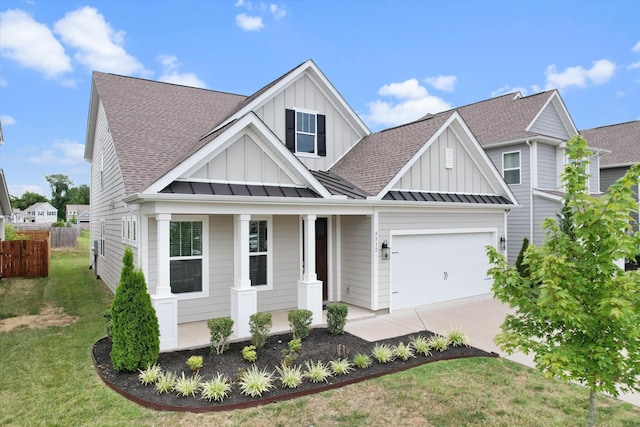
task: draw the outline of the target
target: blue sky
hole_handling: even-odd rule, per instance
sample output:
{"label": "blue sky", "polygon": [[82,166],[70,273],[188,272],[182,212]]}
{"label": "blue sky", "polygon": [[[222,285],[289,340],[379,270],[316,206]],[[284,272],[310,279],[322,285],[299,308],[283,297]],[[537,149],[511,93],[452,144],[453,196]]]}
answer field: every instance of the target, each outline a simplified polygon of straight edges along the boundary
{"label": "blue sky", "polygon": [[628,0],[592,1],[302,1],[108,0],[0,0],[0,117],[4,138],[0,159],[11,194],[17,196],[28,190],[51,196],[45,174],[66,173],[76,185],[89,184],[89,165],[83,159],[92,69],[248,95],[307,60],[312,58],[372,131],[413,120],[422,115],[472,103],[518,89],[527,95],[551,88],[558,88],[578,129],[583,129],[640,119],[640,2]]}

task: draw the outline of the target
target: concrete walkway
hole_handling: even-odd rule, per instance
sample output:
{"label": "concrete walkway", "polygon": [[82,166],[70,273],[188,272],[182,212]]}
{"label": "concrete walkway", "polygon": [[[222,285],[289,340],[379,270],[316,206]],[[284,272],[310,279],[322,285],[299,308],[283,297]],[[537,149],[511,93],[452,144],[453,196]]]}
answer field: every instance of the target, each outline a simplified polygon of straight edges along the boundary
{"label": "concrete walkway", "polygon": [[[424,306],[414,309],[401,310],[390,314],[384,314],[358,320],[350,320],[345,327],[346,331],[369,341],[373,341],[401,336],[425,330],[444,335],[452,328],[459,328],[468,334],[470,340],[470,345],[483,350],[496,353],[505,358],[529,367],[534,367],[533,356],[520,353],[507,355],[500,351],[493,341],[494,337],[500,332],[500,327],[506,314],[510,311],[509,307],[494,299],[491,294],[442,303]],[[619,400],[640,406],[640,393],[627,393],[619,396]]]}

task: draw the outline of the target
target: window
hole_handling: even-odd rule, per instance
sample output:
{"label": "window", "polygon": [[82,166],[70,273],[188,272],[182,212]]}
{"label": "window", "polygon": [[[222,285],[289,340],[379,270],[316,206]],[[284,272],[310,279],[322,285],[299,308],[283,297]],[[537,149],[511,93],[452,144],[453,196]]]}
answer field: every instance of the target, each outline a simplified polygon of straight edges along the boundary
{"label": "window", "polygon": [[326,116],[312,112],[290,110],[286,110],[286,145],[289,150],[297,154],[326,156],[326,134],[325,130],[326,126]]}
{"label": "window", "polygon": [[269,272],[270,272],[269,263],[270,259],[269,252],[269,228],[267,220],[251,220],[249,227],[249,238],[250,274],[251,286],[269,286],[271,283]]}
{"label": "window", "polygon": [[503,153],[503,176],[507,184],[521,184],[521,172],[520,151],[517,152]]}
{"label": "window", "polygon": [[203,291],[202,281],[203,273],[203,221],[171,221],[169,226],[170,238],[170,284],[172,293],[178,294]]}

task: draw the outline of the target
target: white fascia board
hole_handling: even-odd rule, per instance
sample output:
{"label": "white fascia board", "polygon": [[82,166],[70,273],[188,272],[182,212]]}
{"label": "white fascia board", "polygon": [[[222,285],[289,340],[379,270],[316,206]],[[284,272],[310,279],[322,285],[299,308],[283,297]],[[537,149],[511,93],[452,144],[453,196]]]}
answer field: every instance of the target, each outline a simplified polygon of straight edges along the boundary
{"label": "white fascia board", "polygon": [[146,189],[141,193],[157,193],[190,171],[201,167],[237,140],[237,136],[243,132],[250,134],[255,142],[260,145],[262,149],[273,154],[272,159],[285,171],[293,170],[296,176],[324,198],[332,198],[331,194],[311,173],[280,141],[273,133],[254,113],[251,112],[238,120],[218,136]]}
{"label": "white fascia board", "polygon": [[248,113],[258,108],[296,80],[305,72],[309,72],[317,77],[314,81],[319,80],[323,85],[325,90],[331,94],[333,99],[331,101],[340,105],[341,109],[349,115],[353,123],[358,127],[365,136],[371,132],[361,119],[346,102],[312,60],[308,60],[290,72],[283,78],[251,102],[202,137],[204,138],[233,121],[242,117]]}
{"label": "white fascia board", "polygon": [[97,115],[99,111],[100,98],[99,97],[94,79],[92,78],[91,92],[90,97],[89,109],[87,121],[87,131],[85,141],[84,160],[89,162],[92,161],[96,126],[97,120]]}
{"label": "white fascia board", "polygon": [[549,200],[558,202],[562,202],[563,197],[559,195],[549,193],[543,190],[537,189],[533,189],[533,195],[539,197]]}
{"label": "white fascia board", "polygon": [[543,135],[537,134],[533,134],[529,137],[521,138],[513,140],[487,144],[482,145],[484,150],[496,148],[500,148],[520,144],[524,144],[531,141],[535,140],[539,142],[543,142],[551,145],[563,147],[566,143],[563,139]]}

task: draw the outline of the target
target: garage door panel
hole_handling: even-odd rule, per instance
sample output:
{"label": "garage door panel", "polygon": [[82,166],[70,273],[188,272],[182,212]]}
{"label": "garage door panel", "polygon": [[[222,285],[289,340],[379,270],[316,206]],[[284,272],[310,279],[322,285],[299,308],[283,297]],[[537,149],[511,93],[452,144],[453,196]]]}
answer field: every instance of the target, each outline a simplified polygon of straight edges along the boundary
{"label": "garage door panel", "polygon": [[482,294],[490,292],[491,281],[487,279],[488,261],[485,254],[485,247],[491,243],[491,233],[461,233],[406,235],[394,236],[391,266],[392,309],[405,308]]}

